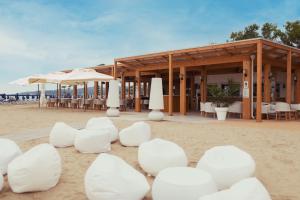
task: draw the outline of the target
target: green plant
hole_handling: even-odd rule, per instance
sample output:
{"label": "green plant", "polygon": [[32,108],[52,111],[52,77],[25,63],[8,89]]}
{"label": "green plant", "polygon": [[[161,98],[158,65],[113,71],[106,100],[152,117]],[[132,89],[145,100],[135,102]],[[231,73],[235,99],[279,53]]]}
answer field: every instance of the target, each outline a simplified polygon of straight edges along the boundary
{"label": "green plant", "polygon": [[227,107],[233,103],[234,103],[234,99],[232,98],[239,90],[239,88],[240,86],[236,84],[230,79],[228,81],[228,86],[223,89],[221,88],[217,85],[212,85],[208,87],[208,92],[211,97],[212,102],[218,107]]}

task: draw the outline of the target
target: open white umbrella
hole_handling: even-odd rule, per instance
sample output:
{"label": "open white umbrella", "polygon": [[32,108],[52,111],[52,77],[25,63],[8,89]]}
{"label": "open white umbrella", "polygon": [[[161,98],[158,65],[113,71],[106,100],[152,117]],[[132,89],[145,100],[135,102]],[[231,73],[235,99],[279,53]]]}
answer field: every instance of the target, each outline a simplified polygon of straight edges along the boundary
{"label": "open white umbrella", "polygon": [[42,76],[44,75],[38,74],[35,75],[33,75],[22,78],[9,82],[9,84],[16,85],[25,86],[27,86],[33,83],[30,82],[30,79],[37,79]]}
{"label": "open white umbrella", "polygon": [[55,83],[57,84],[62,82],[62,80],[66,79],[68,73],[57,71],[59,72],[55,72],[43,75],[33,77],[29,78],[29,82],[32,83]]}
{"label": "open white umbrella", "polygon": [[68,73],[63,77],[62,76],[63,80],[62,79],[61,83],[69,85],[79,84],[83,84],[90,81],[107,81],[115,79],[112,76],[100,73],[93,69],[76,69]]}

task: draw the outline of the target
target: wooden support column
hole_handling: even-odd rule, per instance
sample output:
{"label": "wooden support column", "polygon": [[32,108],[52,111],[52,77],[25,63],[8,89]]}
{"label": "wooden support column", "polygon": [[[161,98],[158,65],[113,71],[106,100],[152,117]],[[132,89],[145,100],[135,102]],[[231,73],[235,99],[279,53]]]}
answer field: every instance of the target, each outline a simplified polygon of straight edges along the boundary
{"label": "wooden support column", "polygon": [[109,82],[105,82],[105,97],[107,100],[108,96],[109,86]]}
{"label": "wooden support column", "polygon": [[287,80],[286,85],[286,102],[290,104],[291,102],[291,101],[292,93],[291,95],[292,89],[292,65],[291,67],[292,63],[292,53],[290,49],[287,56],[287,73],[286,82]]}
{"label": "wooden support column", "polygon": [[170,116],[173,114],[173,67],[172,56],[173,55],[169,54],[169,95],[168,99],[169,103],[168,106],[169,104],[168,112]]}
{"label": "wooden support column", "polygon": [[94,81],[94,92],[93,90],[94,94],[94,98],[97,99],[98,99],[98,95],[100,95],[98,93],[99,89],[98,91],[99,86],[98,85],[98,81]]}
{"label": "wooden support column", "polygon": [[75,98],[76,99],[78,94],[77,87],[77,85],[73,85],[73,98]]}
{"label": "wooden support column", "polygon": [[130,100],[131,96],[131,82],[129,80],[128,85],[128,97]]}
{"label": "wooden support column", "polygon": [[114,61],[113,72],[113,76],[116,81],[117,78],[117,61]]}
{"label": "wooden support column", "polygon": [[271,101],[271,84],[270,82],[269,75],[271,71],[271,66],[270,64],[266,64],[264,67],[264,102],[270,103]]}
{"label": "wooden support column", "polygon": [[122,79],[121,86],[121,97],[124,101],[125,100],[126,88],[126,86],[125,77],[123,73],[121,79]]}
{"label": "wooden support column", "polygon": [[58,98],[61,98],[62,94],[62,89],[61,84],[59,84],[58,93]]}
{"label": "wooden support column", "polygon": [[[243,61],[243,81],[242,85],[243,91],[243,102],[242,100],[243,106],[243,111],[242,115],[243,119],[251,119],[251,102],[252,86],[251,79],[252,75],[251,64],[251,60],[249,59]],[[247,85],[244,84],[246,83]]]}
{"label": "wooden support column", "polygon": [[87,83],[84,83],[84,98],[86,99],[88,96],[88,90]]}
{"label": "wooden support column", "polygon": [[100,95],[102,99],[104,95],[103,94],[103,82],[101,80],[100,85]]}
{"label": "wooden support column", "polygon": [[205,68],[203,67],[201,70],[201,81],[200,90],[201,102],[206,102],[207,96],[207,72]]}
{"label": "wooden support column", "polygon": [[144,81],[143,84],[143,90],[144,94],[143,94],[146,98],[147,94],[147,81]]}
{"label": "wooden support column", "polygon": [[191,86],[190,95],[191,99],[190,97],[191,110],[194,110],[195,108],[194,100],[195,94],[195,78],[193,74],[190,79],[190,88]]}
{"label": "wooden support column", "polygon": [[262,120],[261,108],[262,106],[262,41],[259,41],[257,44],[257,93],[256,110],[256,120],[257,122],[261,122]]}
{"label": "wooden support column", "polygon": [[140,72],[138,71],[136,71],[136,75],[135,80],[136,78],[135,82],[136,80],[135,89],[135,112],[141,112],[141,108],[140,95],[141,84],[140,77]]}
{"label": "wooden support column", "polygon": [[300,102],[300,68],[296,68],[295,71],[296,80],[295,83],[295,90],[294,88],[295,92],[295,103],[299,104]]}
{"label": "wooden support column", "polygon": [[185,115],[186,115],[186,68],[184,67],[180,67],[180,114]]}

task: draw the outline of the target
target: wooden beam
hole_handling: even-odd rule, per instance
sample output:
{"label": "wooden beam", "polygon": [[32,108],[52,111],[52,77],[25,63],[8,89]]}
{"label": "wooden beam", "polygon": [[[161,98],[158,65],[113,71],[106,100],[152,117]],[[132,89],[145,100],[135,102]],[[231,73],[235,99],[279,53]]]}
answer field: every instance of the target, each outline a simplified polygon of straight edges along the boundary
{"label": "wooden beam", "polygon": [[104,96],[103,83],[104,82],[100,81],[100,97],[103,98]]}
{"label": "wooden beam", "polygon": [[286,85],[286,102],[290,104],[291,103],[291,99],[292,95],[291,96],[292,84],[291,86],[292,82],[292,65],[291,67],[292,63],[292,51],[290,50],[288,51],[287,60],[287,73],[286,82],[287,80]]}
{"label": "wooden beam", "polygon": [[264,102],[270,103],[271,101],[271,85],[269,77],[271,70],[271,65],[269,64],[265,64],[264,67]]}
{"label": "wooden beam", "polygon": [[257,93],[256,110],[256,120],[257,122],[261,122],[262,120],[262,115],[261,111],[262,105],[262,43],[260,40],[257,44]]}
{"label": "wooden beam", "polygon": [[182,66],[180,68],[180,112],[182,115],[186,115],[186,68]]}
{"label": "wooden beam", "polygon": [[295,103],[299,104],[300,102],[300,68],[297,68],[295,71],[296,80],[295,83]]}
{"label": "wooden beam", "polygon": [[167,56],[170,54],[178,54],[194,52],[203,52],[211,50],[219,49],[236,46],[237,47],[245,46],[250,45],[254,45],[258,42],[256,41],[260,41],[262,39],[248,39],[250,40],[245,40],[232,42],[228,42],[223,44],[217,44],[199,47],[193,48],[183,49],[179,50],[167,51],[163,52],[155,53],[144,55],[135,56],[122,58],[118,58],[115,60],[120,61],[125,61],[139,59],[144,58],[159,57],[163,56]]}
{"label": "wooden beam", "polygon": [[77,86],[78,85],[73,85],[73,98],[75,98],[76,99],[78,95]]}
{"label": "wooden beam", "polygon": [[98,99],[98,94],[99,96],[98,91],[99,91],[98,88],[98,81],[94,81],[94,90],[93,91],[95,100],[96,99]]}
{"label": "wooden beam", "polygon": [[207,72],[206,68],[202,68],[201,71],[201,77],[200,90],[201,102],[206,102],[207,94]]}
{"label": "wooden beam", "polygon": [[125,100],[126,90],[126,85],[125,78],[124,74],[122,74],[121,79],[121,96],[122,100]]}
{"label": "wooden beam", "polygon": [[[243,76],[243,84],[242,82],[243,88],[243,98],[242,105],[243,103],[242,109],[243,107],[243,111],[242,115],[243,119],[251,119],[251,101],[252,87],[251,78],[252,74],[251,65],[251,60],[249,59],[243,61],[243,70],[244,72],[242,76]],[[246,84],[248,85],[245,85]]]}
{"label": "wooden beam", "polygon": [[110,82],[105,82],[105,96],[106,100],[108,97],[109,83]]}
{"label": "wooden beam", "polygon": [[139,71],[136,71],[136,78],[135,82],[136,80],[135,89],[135,112],[141,112],[140,92],[141,92],[140,90],[141,88],[140,73]]}
{"label": "wooden beam", "polygon": [[169,115],[172,115],[173,113],[173,69],[172,54],[169,54],[169,95],[168,99],[169,103],[169,107],[168,111]]}
{"label": "wooden beam", "polygon": [[[224,56],[209,58],[205,58],[192,61],[173,61],[173,68],[179,68],[179,66],[191,67],[198,66],[213,65],[229,63],[234,63],[241,62],[246,59],[249,58],[249,55],[241,55],[237,56]],[[157,63],[159,64],[154,64],[148,65],[144,67],[139,68],[136,70],[143,71],[151,71],[155,70],[168,69],[168,63]]]}

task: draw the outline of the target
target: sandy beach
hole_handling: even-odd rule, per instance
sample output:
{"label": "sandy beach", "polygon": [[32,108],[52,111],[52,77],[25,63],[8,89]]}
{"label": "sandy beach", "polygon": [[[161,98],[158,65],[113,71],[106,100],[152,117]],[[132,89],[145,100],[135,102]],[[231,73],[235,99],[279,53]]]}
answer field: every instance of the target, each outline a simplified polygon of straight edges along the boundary
{"label": "sandy beach", "polygon": [[[176,142],[185,149],[189,160],[189,166],[195,166],[197,162],[206,150],[213,146],[231,144],[238,146],[251,154],[257,163],[256,175],[264,184],[272,196],[273,200],[300,200],[300,191],[299,187],[300,179],[300,121],[265,121],[261,123],[256,123],[252,121],[228,120],[224,122],[219,122],[215,120],[206,120],[198,117],[199,122],[185,120],[156,122],[148,122],[152,127],[153,138],[157,137]],[[104,116],[105,112],[93,111],[76,111],[69,109],[38,109],[36,105],[0,105],[0,137],[12,138],[20,145],[23,151],[25,151],[38,144],[48,142],[48,137],[49,131],[56,121],[63,121],[78,128],[83,127],[87,120],[92,117],[99,116]],[[73,147],[58,149],[63,161],[63,173],[57,186],[46,192],[41,192],[21,194],[14,194],[5,180],[4,190],[0,193],[0,199],[86,199],[84,188],[84,176],[87,169],[97,156],[96,154],[80,154]],[[135,168],[144,173],[139,167],[137,160],[137,148],[121,146],[118,141],[112,145],[112,151],[109,153],[119,156],[125,160]],[[142,120],[145,118],[145,113],[140,114],[128,113],[120,113],[123,115],[119,118],[113,118],[113,122],[120,129],[130,125],[135,121]],[[146,199],[151,199],[151,195],[149,192]],[[148,177],[149,184],[154,180]],[[175,116],[174,119],[180,119],[180,117]],[[25,136],[30,134],[30,138]]]}

